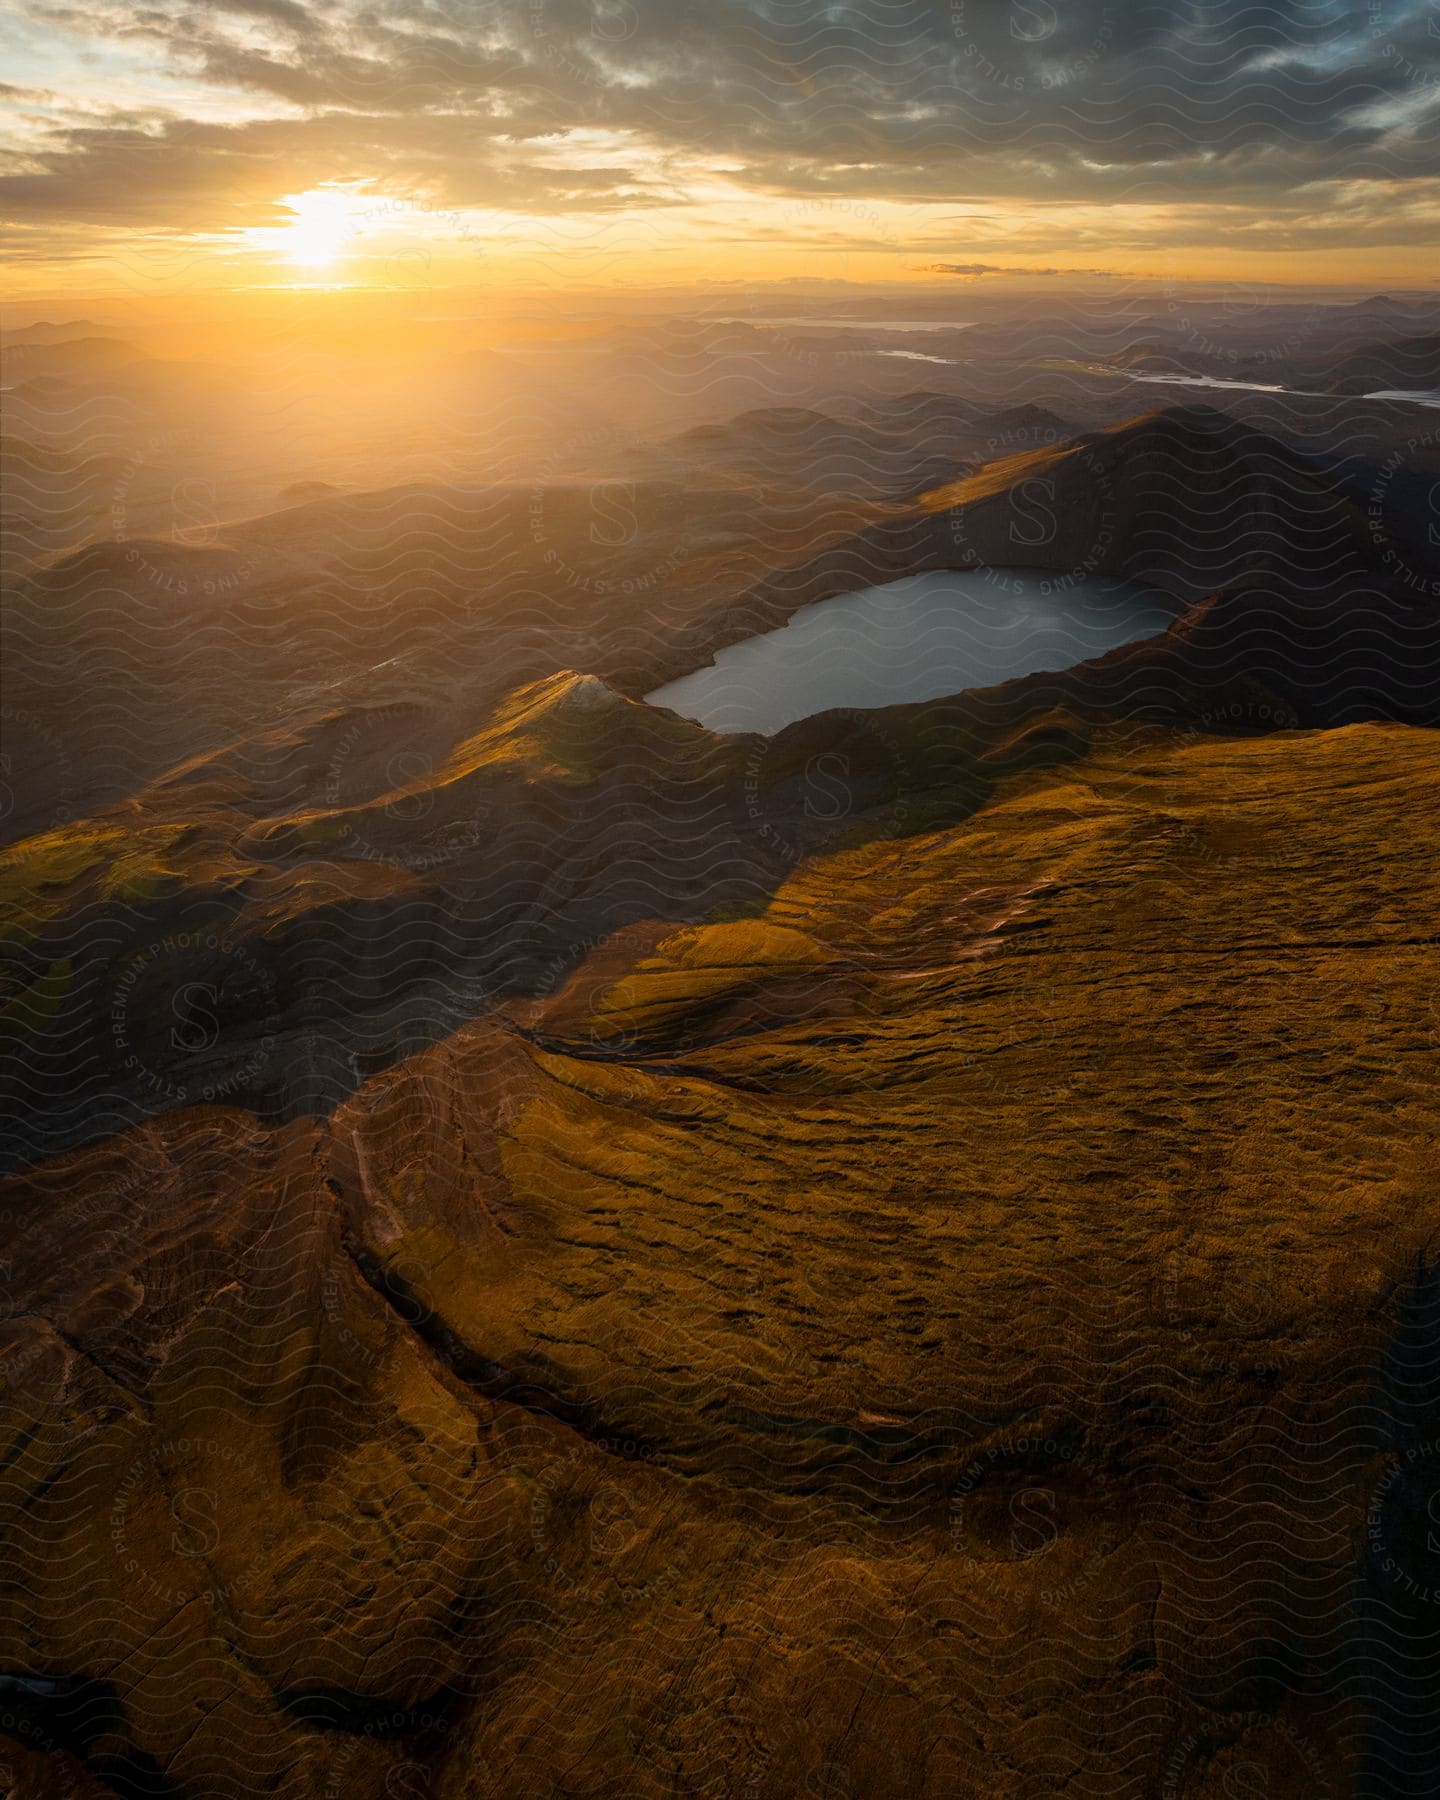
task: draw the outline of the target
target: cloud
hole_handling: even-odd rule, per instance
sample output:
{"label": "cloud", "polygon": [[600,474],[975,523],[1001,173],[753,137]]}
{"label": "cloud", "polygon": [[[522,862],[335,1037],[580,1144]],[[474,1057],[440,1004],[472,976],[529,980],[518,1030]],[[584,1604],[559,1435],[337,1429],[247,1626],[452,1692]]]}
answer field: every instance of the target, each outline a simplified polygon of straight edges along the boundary
{"label": "cloud", "polygon": [[[822,8],[751,0],[465,0],[336,0],[308,7],[291,0],[154,0],[144,7],[108,0],[85,7],[29,0],[29,17],[76,60],[102,52],[253,107],[255,116],[224,128],[158,108],[150,119],[73,119],[57,106],[47,136],[28,135],[0,167],[0,210],[194,229],[197,208],[232,217],[261,197],[324,180],[373,179],[441,206],[577,214],[681,203],[701,167],[743,194],[883,204],[1236,208],[1235,222],[1288,219],[1293,239],[1324,229],[1321,213],[1358,224],[1364,209],[1335,204],[1348,191],[1380,205],[1405,186],[1428,208],[1440,170],[1440,50],[1429,0],[943,0],[833,0]],[[618,161],[597,161],[583,145],[598,133],[627,148]]]}

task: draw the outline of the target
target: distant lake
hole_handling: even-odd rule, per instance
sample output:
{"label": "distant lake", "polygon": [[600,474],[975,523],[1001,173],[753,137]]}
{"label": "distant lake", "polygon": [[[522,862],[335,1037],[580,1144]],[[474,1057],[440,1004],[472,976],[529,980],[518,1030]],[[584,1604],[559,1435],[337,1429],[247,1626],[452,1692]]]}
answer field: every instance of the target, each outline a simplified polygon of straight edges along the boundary
{"label": "distant lake", "polygon": [[1125,374],[1133,381],[1161,385],[1180,385],[1212,389],[1235,389],[1247,391],[1277,393],[1292,391],[1276,384],[1264,384],[1206,376],[1193,376],[1178,374],[1141,374],[1126,370]]}
{"label": "distant lake", "polygon": [[[1206,389],[1233,389],[1251,392],[1292,394],[1297,396],[1339,400],[1357,397],[1318,390],[1299,390],[1280,385],[1227,379],[1210,376],[1197,376],[1169,373],[1138,373],[1132,370],[1115,370],[1104,365],[1097,366],[1077,365],[1087,368],[1089,372],[1119,375],[1134,382],[1157,385],[1175,385]],[[1359,396],[1364,399],[1408,403],[1434,408],[1440,407],[1440,391],[1426,390],[1382,390]]]}
{"label": "distant lake", "polygon": [[1281,385],[1229,379],[1206,375],[1190,375],[1175,373],[1146,373],[1102,363],[1077,362],[1065,365],[1087,374],[1149,385],[1183,386],[1211,390],[1235,390],[1266,393],[1309,393],[1305,390],[1291,390]]}
{"label": "distant lake", "polygon": [[1060,670],[1123,644],[1163,632],[1175,617],[1176,607],[1135,584],[1101,577],[1063,586],[1064,578],[1033,570],[932,571],[803,607],[782,627],[719,651],[712,663],[649,693],[645,698],[719,731],[773,733],[791,722],[834,707],[872,708],[939,697],[1042,670]]}
{"label": "distant lake", "polygon": [[[1354,397],[1313,390],[1296,390],[1277,385],[1235,381],[1206,376],[1189,376],[1169,374],[1136,374],[1126,371],[1130,379],[1145,383],[1226,389],[1241,389],[1254,392],[1287,393],[1305,397],[1341,399]],[[1440,392],[1427,390],[1383,390],[1362,395],[1366,399],[1417,404],[1428,407],[1440,407]]]}
{"label": "distant lake", "polygon": [[1440,391],[1430,390],[1383,390],[1365,395],[1364,398],[1411,403],[1433,408],[1440,408]]}

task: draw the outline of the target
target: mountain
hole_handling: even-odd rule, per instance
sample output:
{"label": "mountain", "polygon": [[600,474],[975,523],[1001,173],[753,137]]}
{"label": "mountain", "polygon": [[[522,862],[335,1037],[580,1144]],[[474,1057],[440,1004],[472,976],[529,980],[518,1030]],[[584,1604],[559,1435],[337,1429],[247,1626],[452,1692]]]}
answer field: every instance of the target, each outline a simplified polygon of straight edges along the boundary
{"label": "mountain", "polygon": [[393,685],[444,696],[461,684],[474,717],[516,684],[576,665],[623,677],[645,668],[660,642],[669,653],[703,662],[714,640],[691,635],[711,601],[733,604],[769,572],[874,518],[875,507],[831,496],[755,495],[740,489],[610,480],[588,484],[467,488],[432,482],[328,495],[249,518],[207,520],[203,487],[192,509],[168,489],[170,532],[97,540],[28,571],[5,595],[3,625],[15,790],[29,810],[4,822],[7,831],[34,830],[60,806],[86,810],[124,795],[187,755],[244,737],[258,716],[289,718],[317,703],[373,702]]}
{"label": "mountain", "polygon": [[[435,482],[329,495],[249,518],[207,522],[204,494],[166,493],[169,534],[96,541],[28,572],[5,596],[3,627],[14,790],[28,805],[6,822],[9,833],[38,830],[61,806],[82,813],[122,797],[186,756],[245,737],[258,710],[279,717],[421,691],[443,712],[459,686],[475,718],[515,685],[570,667],[595,671],[636,697],[702,664],[724,645],[783,624],[799,606],[923,570],[997,565],[1049,570],[1063,589],[1098,573],[1143,581],[1183,608],[1222,591],[1245,590],[1245,611],[1262,633],[1267,613],[1381,618],[1437,596],[1425,471],[1318,456],[1206,407],[1168,408],[1102,432],[1052,442],[1050,416],[1020,408],[946,425],[943,396],[895,403],[922,424],[911,448],[919,464],[1013,432],[1020,446],[953,481],[900,500],[675,480],[465,488]],[[787,444],[787,430],[749,421],[730,442]],[[1353,716],[1364,716],[1369,678],[1355,683]],[[198,676],[223,665],[225,683]]]}
{"label": "mountain", "polygon": [[937,490],[926,499],[977,562],[1121,574],[1187,599],[1261,577],[1296,586],[1359,578],[1375,559],[1363,523],[1324,463],[1205,406],[1169,408],[1057,447],[995,462],[975,477]]}
{"label": "mountain", "polygon": [[904,393],[853,405],[852,416],[878,424],[936,452],[944,444],[963,449],[973,461],[984,462],[1017,450],[1052,444],[1075,435],[1075,425],[1049,409],[1029,403],[991,408],[927,390],[912,390]]}
{"label": "mountain", "polygon": [[[212,1089],[280,1114],[337,1101],[355,1082],[355,1056],[392,1060],[399,1042],[427,1038],[467,1016],[475,995],[521,985],[636,911],[707,911],[750,893],[774,859],[746,828],[739,797],[747,745],[626,699],[593,676],[567,673],[520,688],[458,737],[454,713],[436,715],[419,700],[329,712],[183,763],[121,806],[24,841],[0,861],[8,924],[1,1018],[25,1036],[26,1058],[2,1097],[19,1148],[94,1136]],[[166,996],[203,990],[215,1040],[198,1062]],[[112,1034],[119,989],[129,1026]]]}
{"label": "mountain", "polygon": [[39,321],[25,327],[6,330],[0,340],[5,346],[31,344],[47,344],[79,339],[102,337],[108,335],[105,327],[91,320],[82,319],[62,322]]}
{"label": "mountain", "polygon": [[1371,315],[1391,321],[1402,318],[1418,323],[1434,317],[1437,297],[1435,293],[1411,292],[1403,296],[1379,295],[1353,303],[1348,312]]}
{"label": "mountain", "polygon": [[[46,902],[107,907],[118,959],[101,1042],[124,1037],[159,1091],[187,1062],[213,1091],[25,1172],[4,1190],[4,1264],[28,1303],[0,1325],[4,1528],[28,1550],[0,1573],[0,1663],[22,1779],[61,1779],[71,1791],[388,1795],[423,1778],[438,1800],[552,1791],[557,1768],[640,1795],[705,1791],[711,1772],[765,1794],[819,1792],[840,1755],[857,1794],[972,1792],[977,1743],[1019,1796],[1068,1786],[1159,1794],[1182,1771],[1275,1770],[1271,1792],[1312,1792],[1315,1766],[1343,1788],[1424,1749],[1353,1669],[1356,1645],[1431,1693],[1424,1500],[1436,1468],[1419,1375],[1433,1335],[1437,1108],[1427,933],[1440,903],[1436,736],[1387,724],[1237,738],[1205,729],[1038,718],[982,804],[955,821],[850,818],[847,845],[799,862],[720,918],[697,860],[688,918],[648,884],[679,820],[648,838],[623,911],[562,920],[554,897],[608,880],[616,849],[585,817],[637,759],[625,830],[646,833],[644,757],[716,756],[699,731],[574,678],[518,693],[421,787],[395,790],[373,847],[357,815],[387,810],[383,756],[346,793],[348,833],[321,852],[326,772],[361,721],[343,718],[184,770],[31,874]],[[518,813],[485,817],[466,866],[502,878],[529,817],[575,794],[574,835],[551,842],[525,982],[462,981],[464,965],[523,915],[443,897],[449,965],[415,1018],[434,1035],[333,1103],[256,1107],[269,1032],[322,1031],[343,971],[352,1005],[390,1003],[419,960],[408,918],[388,944],[360,905],[439,878],[413,855],[483,789]],[[62,1016],[66,979],[57,973],[2,1015],[12,1042]],[[335,910],[287,969],[261,959],[304,907]],[[784,778],[785,751],[746,745],[739,794]],[[226,834],[243,814],[259,827],[246,871]],[[182,930],[176,882],[206,898]],[[703,810],[687,826],[697,854],[716,828]],[[823,787],[842,762],[793,768]]]}
{"label": "mountain", "polygon": [[[1180,611],[1171,630],[1093,661],[924,704],[812,716],[767,739],[715,736],[670,712],[638,704],[595,675],[562,671],[494,700],[412,684],[366,706],[313,707],[292,726],[191,758],[109,811],[25,840],[4,861],[13,919],[25,921],[11,948],[8,1007],[28,1047],[11,1104],[13,1142],[24,1158],[193,1096],[193,1078],[286,1117],[299,1108],[336,1105],[361,1070],[458,1021],[452,996],[499,995],[567,967],[570,947],[651,917],[694,917],[755,899],[792,860],[820,852],[866,817],[871,832],[964,818],[1017,773],[1066,763],[1107,723],[1240,736],[1378,720],[1440,726],[1440,603],[1380,582],[1352,593],[1269,578],[1263,570]],[[156,993],[143,981],[134,990],[161,1037],[108,1055],[101,1026],[123,972],[149,941],[167,945]],[[218,1047],[187,1085],[174,1074],[191,1056],[184,1032],[166,1039],[164,992],[205,989]],[[958,503],[989,520],[993,506],[1015,504],[1001,468]],[[1082,443],[1049,462],[1060,495],[1090,450]],[[1144,421],[1119,440],[1125,467],[1153,447]],[[1237,490],[1274,526],[1255,482]],[[294,1016],[277,998],[296,994],[308,1005]],[[823,805],[812,789],[825,770]]]}
{"label": "mountain", "polygon": [[[997,566],[1049,571],[1060,593],[1098,574],[1131,579],[1171,598],[1177,611],[1219,593],[1245,591],[1244,613],[1263,633],[1267,617],[1375,619],[1432,615],[1440,592],[1440,568],[1427,540],[1429,485],[1396,470],[1317,456],[1207,407],[1168,408],[1062,444],[1000,458],[772,574],[744,597],[744,630],[727,631],[727,617],[712,610],[708,622],[719,643],[782,623],[797,607],[925,570]],[[686,671],[672,656],[646,667],[651,686]],[[1357,681],[1354,703],[1364,711],[1364,684]]]}
{"label": "mountain", "polygon": [[972,463],[950,438],[943,445],[921,435],[806,408],[766,407],[741,413],[725,421],[695,426],[650,450],[635,453],[635,462],[652,477],[678,469],[698,471],[711,480],[719,476],[747,483],[878,498],[908,494],[953,476]]}
{"label": "mountain", "polygon": [[1304,378],[1335,392],[1363,394],[1379,390],[1416,391],[1440,393],[1440,333],[1430,332],[1362,342],[1346,346],[1324,361],[1311,366]]}
{"label": "mountain", "polygon": [[6,523],[0,554],[0,571],[12,578],[57,552],[107,519],[128,470],[123,457],[105,454],[75,454],[13,436],[0,437],[0,508]]}
{"label": "mountain", "polygon": [[1330,315],[1316,315],[1284,340],[1242,341],[1222,348],[1198,349],[1179,333],[1165,334],[1098,353],[1095,360],[1104,367],[1144,377],[1165,375],[1213,379],[1261,388],[1286,388],[1299,395],[1366,395],[1381,390],[1440,392],[1440,339],[1433,331],[1413,329],[1433,323],[1433,310],[1377,300],[1352,308],[1334,309]]}
{"label": "mountain", "polygon": [[14,384],[38,378],[57,376],[66,379],[102,379],[129,368],[141,359],[142,353],[135,345],[105,335],[72,339],[48,339],[15,343],[12,339],[0,352],[0,365],[7,383]]}
{"label": "mountain", "polygon": [[1064,420],[1039,407],[988,408],[924,390],[874,400],[837,402],[836,411],[778,406],[751,409],[723,421],[707,422],[634,454],[635,466],[652,478],[680,469],[741,482],[875,499],[899,500],[958,477],[997,455],[1056,441],[1070,433]]}
{"label": "mountain", "polygon": [[[438,1800],[559,1792],[823,1794],[946,1796],[985,1793],[1241,1791],[1392,1791],[1429,1757],[1437,1692],[1426,1506],[1436,1485],[1437,1062],[1432,974],[1440,896],[1440,575],[1426,537],[1429,474],[1318,456],[1205,408],[1177,408],[1062,442],[1041,439],[958,480],[885,505],[674,484],[485,490],[415,483],[223,522],[204,542],[96,541],[15,584],[6,621],[24,684],[5,704],[53,775],[43,821],[0,857],[0,1097],[9,1174],[1,1199],[0,1378],[0,1529],[24,1551],[0,1568],[0,1691],[21,1791],[379,1800],[422,1784]],[[918,705],[819,714],[770,737],[721,736],[633,696],[805,602],[888,576],[983,562],[1144,578],[1174,602],[1172,629],[1092,662]],[[116,740],[95,696],[113,688],[148,733],[144,775],[90,800],[84,758]],[[727,442],[784,442],[794,422],[748,420]],[[1401,1680],[1423,1702],[1402,1728],[1385,1687]],[[186,753],[154,768],[166,706]],[[217,695],[204,731],[180,703],[197,686]]]}

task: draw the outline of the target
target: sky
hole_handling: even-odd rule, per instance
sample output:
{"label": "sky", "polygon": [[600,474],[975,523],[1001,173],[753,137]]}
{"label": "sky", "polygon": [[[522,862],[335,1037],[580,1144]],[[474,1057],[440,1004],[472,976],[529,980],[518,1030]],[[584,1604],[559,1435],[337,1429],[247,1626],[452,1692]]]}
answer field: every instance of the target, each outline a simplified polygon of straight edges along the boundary
{"label": "sky", "polygon": [[1432,0],[573,0],[86,0],[14,0],[0,6],[0,232],[13,283],[31,289],[147,292],[312,282],[593,288],[795,280],[974,282],[1002,270],[1071,270],[1116,277],[1431,286],[1440,270],[1440,14]]}

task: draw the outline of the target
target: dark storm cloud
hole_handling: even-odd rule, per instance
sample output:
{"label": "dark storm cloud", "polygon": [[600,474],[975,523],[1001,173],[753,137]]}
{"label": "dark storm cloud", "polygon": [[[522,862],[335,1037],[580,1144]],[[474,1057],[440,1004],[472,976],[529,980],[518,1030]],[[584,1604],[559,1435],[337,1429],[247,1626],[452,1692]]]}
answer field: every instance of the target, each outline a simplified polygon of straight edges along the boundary
{"label": "dark storm cloud", "polygon": [[[1419,181],[1440,176],[1440,35],[1430,0],[1180,0],[883,0],[806,4],[792,0],[390,0],[368,5],[239,0],[135,8],[110,0],[82,11],[34,0],[29,15],[56,30],[116,39],[217,86],[297,115],[217,134],[179,120],[156,121],[151,145],[58,124],[53,142],[0,182],[0,203],[73,215],[113,205],[124,218],[211,188],[220,200],[277,188],[256,159],[274,159],[290,183],[371,176],[420,187],[439,204],[560,210],[632,203],[647,187],[633,171],[590,168],[578,149],[563,175],[564,135],[584,127],[631,134],[650,156],[706,154],[756,192],[914,201],[1203,201],[1294,212],[1296,191],[1321,183]],[[536,156],[534,145],[559,138],[561,155]],[[118,154],[127,172],[122,183],[104,164]]]}

